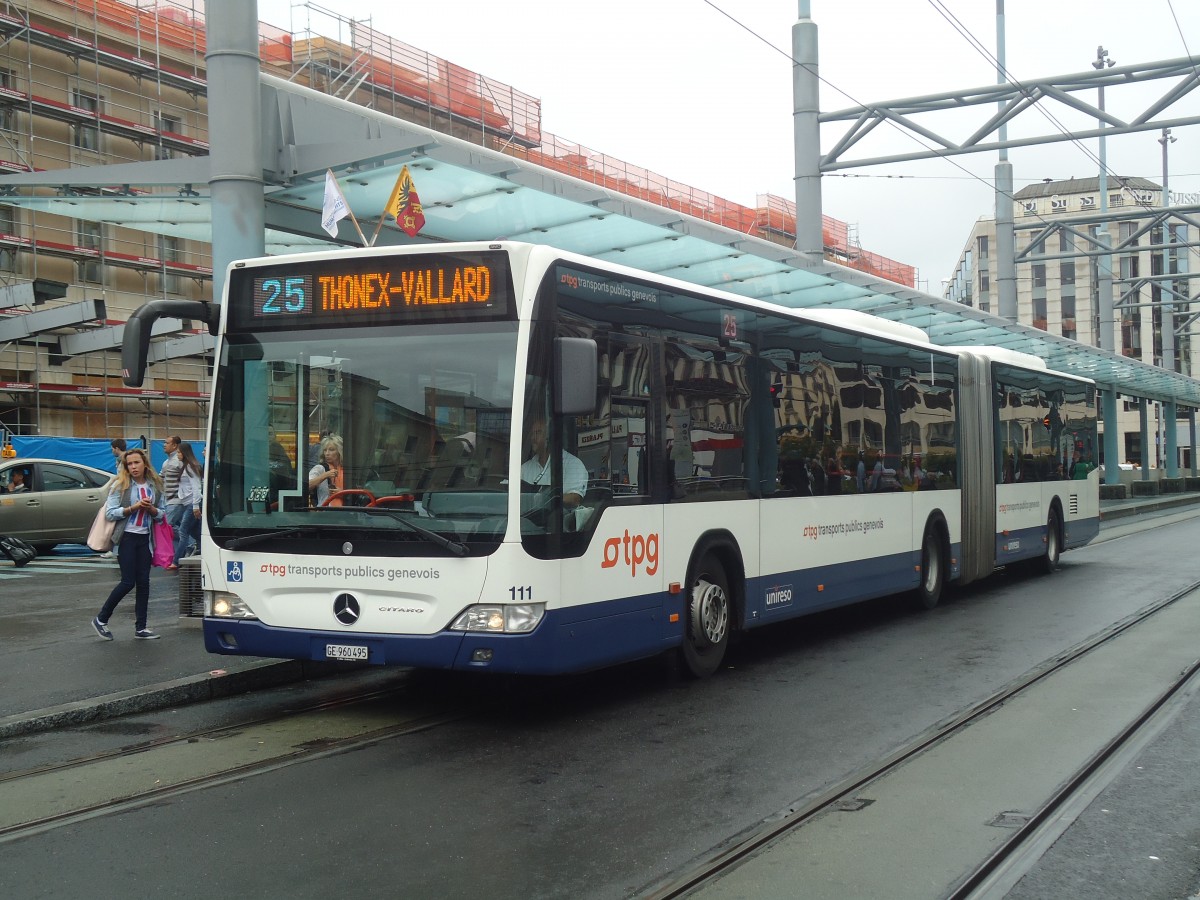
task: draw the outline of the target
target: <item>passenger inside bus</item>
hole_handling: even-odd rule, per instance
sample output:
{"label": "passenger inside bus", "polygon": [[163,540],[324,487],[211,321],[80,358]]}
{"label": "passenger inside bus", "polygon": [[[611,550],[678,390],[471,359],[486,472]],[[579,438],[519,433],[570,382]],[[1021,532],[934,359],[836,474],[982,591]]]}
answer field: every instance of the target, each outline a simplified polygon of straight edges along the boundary
{"label": "passenger inside bus", "polygon": [[829,456],[826,469],[826,495],[837,495],[843,493],[843,481],[846,477],[846,473],[843,469],[839,460],[843,450],[839,447],[835,453]]}
{"label": "passenger inside bus", "polygon": [[269,481],[272,496],[277,496],[280,491],[287,490],[295,484],[295,475],[291,458],[286,449],[278,439],[274,427],[269,427],[268,438],[269,442],[268,449]]}
{"label": "passenger inside bus", "polygon": [[[329,505],[332,494],[345,488],[343,461],[343,447],[341,438],[335,435],[330,435],[321,442],[321,454],[322,460],[311,469],[308,475],[308,486],[316,506]],[[335,499],[332,505],[339,505],[340,501]]]}
{"label": "passenger inside bus", "polygon": [[1085,480],[1090,472],[1094,467],[1089,455],[1086,457],[1082,456],[1078,449],[1073,452],[1073,459],[1069,470],[1068,477],[1073,480]]}

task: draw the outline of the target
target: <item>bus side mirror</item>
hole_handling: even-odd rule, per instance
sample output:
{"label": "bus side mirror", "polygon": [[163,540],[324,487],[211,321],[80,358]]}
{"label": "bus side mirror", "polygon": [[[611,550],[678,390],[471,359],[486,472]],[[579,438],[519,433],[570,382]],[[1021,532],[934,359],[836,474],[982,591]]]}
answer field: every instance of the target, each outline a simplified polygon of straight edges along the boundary
{"label": "bus side mirror", "polygon": [[203,301],[181,300],[158,300],[145,303],[131,315],[124,328],[122,350],[123,383],[129,387],[139,387],[143,384],[154,323],[160,318],[169,316],[203,321],[208,327],[210,335],[217,335],[220,321],[220,306]]}
{"label": "bus side mirror", "polygon": [[554,357],[556,373],[555,410],[556,414],[581,415],[592,413],[595,409],[597,386],[597,345],[594,340],[582,338],[554,338]]}

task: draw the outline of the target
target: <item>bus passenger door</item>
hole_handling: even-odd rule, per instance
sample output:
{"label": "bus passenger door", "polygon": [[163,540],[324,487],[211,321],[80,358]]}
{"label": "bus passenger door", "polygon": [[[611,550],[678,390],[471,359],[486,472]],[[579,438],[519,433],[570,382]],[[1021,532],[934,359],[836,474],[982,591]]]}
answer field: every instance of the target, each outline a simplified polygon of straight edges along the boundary
{"label": "bus passenger door", "polygon": [[576,613],[594,639],[591,651],[579,646],[579,652],[626,658],[658,652],[662,639],[664,569],[661,559],[662,535],[662,506],[652,502],[655,471],[651,454],[661,435],[653,420],[652,388],[658,350],[648,339],[637,336],[597,331],[599,381],[596,407],[590,416],[580,416],[566,424],[563,448],[580,459],[587,470],[588,488],[581,504],[566,513],[562,596],[595,606]]}

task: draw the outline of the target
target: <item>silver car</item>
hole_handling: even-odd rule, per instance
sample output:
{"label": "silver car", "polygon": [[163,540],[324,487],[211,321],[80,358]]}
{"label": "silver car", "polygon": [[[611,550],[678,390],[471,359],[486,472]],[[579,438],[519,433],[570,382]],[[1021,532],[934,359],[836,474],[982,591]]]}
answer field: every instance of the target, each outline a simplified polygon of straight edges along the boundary
{"label": "silver car", "polygon": [[103,505],[106,493],[103,489],[112,477],[112,473],[77,463],[48,459],[19,458],[0,461],[0,534],[19,537],[36,547],[40,553],[47,553],[58,543],[84,543],[99,508]]}

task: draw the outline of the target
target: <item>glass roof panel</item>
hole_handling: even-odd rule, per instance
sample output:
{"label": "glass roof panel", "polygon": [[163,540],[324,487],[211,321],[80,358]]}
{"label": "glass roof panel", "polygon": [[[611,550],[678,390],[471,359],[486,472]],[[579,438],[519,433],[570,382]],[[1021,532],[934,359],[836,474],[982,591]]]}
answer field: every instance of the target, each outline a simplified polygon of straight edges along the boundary
{"label": "glass roof panel", "polygon": [[[427,220],[420,239],[429,241],[517,239],[544,244],[794,308],[838,307],[866,311],[924,329],[934,343],[1000,345],[1044,358],[1054,368],[1089,376],[1127,392],[1200,406],[1200,381],[1013,323],[853,270],[827,264],[815,270],[793,267],[791,250],[745,234],[731,232],[514,158],[492,154],[482,148],[439,148],[440,137],[424,135],[420,142],[430,155],[405,158]],[[47,194],[48,189],[63,187],[51,171],[39,182],[25,173],[0,203],[211,244],[211,205],[203,184],[198,195],[173,190],[93,196]],[[269,228],[265,242],[270,254],[331,247],[319,225],[325,180],[323,171],[299,179],[295,184],[266,186],[267,222],[295,226],[296,233]],[[373,230],[399,174],[401,161],[382,165],[370,160],[338,171],[338,182],[365,231]],[[381,241],[408,241],[390,221]],[[31,185],[41,188],[42,196],[22,196],[15,192]]]}
{"label": "glass roof panel", "polygon": [[682,280],[703,283],[687,274],[690,268],[731,256],[735,252],[726,247],[701,240],[689,235],[680,235],[666,228],[658,228],[659,235],[664,238],[674,238],[639,243],[629,242],[612,251],[596,254],[600,259],[662,274],[667,274]]}

